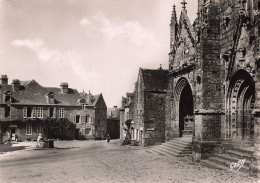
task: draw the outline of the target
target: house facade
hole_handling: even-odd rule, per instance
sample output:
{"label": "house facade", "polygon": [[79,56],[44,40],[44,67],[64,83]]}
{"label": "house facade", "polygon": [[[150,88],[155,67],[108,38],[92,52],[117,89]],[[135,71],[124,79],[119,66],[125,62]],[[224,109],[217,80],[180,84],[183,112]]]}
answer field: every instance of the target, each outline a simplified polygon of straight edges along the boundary
{"label": "house facade", "polygon": [[8,78],[6,75],[2,75],[0,79],[0,135],[1,141],[14,140],[18,139],[22,141],[27,140],[36,140],[39,133],[43,134],[46,138],[77,139],[96,138],[96,127],[95,129],[96,121],[96,110],[94,104],[98,102],[94,100],[92,104],[89,104],[80,94],[77,90],[69,88],[66,82],[61,83],[60,88],[48,87],[44,87],[34,80],[28,81],[13,80],[12,84],[8,84]]}
{"label": "house facade", "polygon": [[[81,95],[83,99],[85,99],[87,105],[86,106],[86,110],[88,107],[92,108],[92,112],[89,111],[89,113],[90,119],[87,120],[93,121],[93,125],[90,129],[90,126],[86,126],[87,131],[91,134],[93,132],[94,138],[98,140],[105,139],[106,139],[107,133],[107,107],[104,99],[102,93],[101,93],[97,95],[93,95],[89,92],[88,94],[83,92],[82,91]],[[93,115],[93,118],[90,117]]]}
{"label": "house facade", "polygon": [[[146,69],[140,68],[137,81],[135,84],[134,94],[129,94],[126,100],[122,102],[124,109],[122,113],[125,117],[121,119],[123,119],[125,123],[128,122],[130,127],[129,132],[131,135],[131,140],[136,142],[141,146],[148,146],[152,145],[159,144],[165,141],[165,100],[167,92],[168,82],[167,76],[169,72],[160,68],[156,70]],[[123,136],[126,136],[125,131],[126,125],[121,122],[124,126],[122,130]]]}
{"label": "house facade", "polygon": [[170,27],[169,76],[168,77],[169,81],[166,108],[166,129],[165,134],[167,140],[177,137],[182,137],[185,130],[185,119],[189,118],[193,123],[192,135],[193,153],[193,159],[198,160],[206,158],[210,152],[224,144],[243,147],[254,147],[254,153],[252,156],[252,162],[249,170],[259,174],[260,150],[260,128],[259,123],[260,119],[259,104],[260,100],[259,85],[260,78],[259,69],[260,58],[259,47],[260,5],[259,1],[253,0],[236,1],[234,0],[198,0],[198,16],[192,25],[187,15],[186,2],[182,3],[183,6],[179,20],[177,20],[175,6],[173,9]]}
{"label": "house facade", "polygon": [[[119,112],[120,118],[120,140],[123,141],[124,141],[127,135],[127,133],[130,133],[130,122],[132,121],[133,117],[133,109],[132,111],[133,105],[134,93],[126,93],[126,97],[122,97],[121,103],[120,114]],[[129,141],[131,140],[131,136],[130,138],[129,136]],[[128,135],[130,136],[130,134]]]}

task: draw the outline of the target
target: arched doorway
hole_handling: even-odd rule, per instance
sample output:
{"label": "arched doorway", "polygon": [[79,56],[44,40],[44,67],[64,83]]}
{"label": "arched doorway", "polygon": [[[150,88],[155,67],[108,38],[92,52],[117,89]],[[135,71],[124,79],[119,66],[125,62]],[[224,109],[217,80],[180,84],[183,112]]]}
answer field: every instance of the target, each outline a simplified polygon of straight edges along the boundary
{"label": "arched doorway", "polygon": [[227,110],[226,136],[227,140],[229,138],[235,140],[253,140],[254,134],[254,124],[253,117],[251,113],[254,108],[255,98],[255,84],[252,77],[246,70],[240,70],[235,73],[230,82],[227,98],[227,106],[228,112]]}
{"label": "arched doorway", "polygon": [[192,135],[194,123],[193,117],[194,109],[193,99],[192,90],[188,81],[186,78],[181,78],[178,82],[176,86],[175,94],[176,98],[177,108],[178,114],[176,117],[178,123],[179,129],[179,136],[181,137],[184,135]]}

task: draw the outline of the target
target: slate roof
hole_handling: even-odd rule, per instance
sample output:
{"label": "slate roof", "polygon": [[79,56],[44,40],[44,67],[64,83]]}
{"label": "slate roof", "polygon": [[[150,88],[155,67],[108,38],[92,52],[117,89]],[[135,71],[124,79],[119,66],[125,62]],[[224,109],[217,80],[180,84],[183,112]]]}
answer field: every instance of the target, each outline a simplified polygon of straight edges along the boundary
{"label": "slate roof", "polygon": [[168,87],[168,77],[169,71],[167,70],[159,69],[155,70],[140,68],[140,71],[142,75],[144,84],[145,90],[154,91],[162,92],[166,92]]}
{"label": "slate roof", "polygon": [[60,88],[50,87],[44,87],[40,85],[37,81],[33,80],[29,81],[21,81],[20,89],[19,91],[15,91],[13,87],[13,85],[7,84],[0,84],[0,103],[5,103],[4,98],[3,96],[5,91],[9,91],[11,92],[12,104],[29,105],[48,105],[48,101],[46,95],[47,93],[52,92],[55,94],[55,104],[59,105],[70,106],[79,106],[78,102],[77,104],[78,99],[79,99],[83,98],[81,96],[76,89],[69,88],[68,93],[64,94],[63,95]]}
{"label": "slate roof", "polygon": [[97,95],[93,95],[89,92],[90,93],[81,92],[80,95],[82,96],[80,97],[85,99],[87,104],[90,106],[96,106],[97,103],[100,97],[102,97],[102,93],[101,93]]}

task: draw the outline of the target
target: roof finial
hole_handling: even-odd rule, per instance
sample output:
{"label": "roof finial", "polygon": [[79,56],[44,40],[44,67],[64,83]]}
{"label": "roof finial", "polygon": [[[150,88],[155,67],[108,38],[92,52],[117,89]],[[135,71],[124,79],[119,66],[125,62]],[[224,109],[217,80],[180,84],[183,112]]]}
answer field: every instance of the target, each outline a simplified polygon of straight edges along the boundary
{"label": "roof finial", "polygon": [[184,0],[182,0],[184,1],[180,3],[184,6],[182,7],[185,11],[187,2]]}
{"label": "roof finial", "polygon": [[174,3],[173,7],[172,16],[176,16],[176,5]]}
{"label": "roof finial", "polygon": [[176,8],[175,4],[174,3],[173,7],[171,19],[171,23],[176,23],[177,21]]}

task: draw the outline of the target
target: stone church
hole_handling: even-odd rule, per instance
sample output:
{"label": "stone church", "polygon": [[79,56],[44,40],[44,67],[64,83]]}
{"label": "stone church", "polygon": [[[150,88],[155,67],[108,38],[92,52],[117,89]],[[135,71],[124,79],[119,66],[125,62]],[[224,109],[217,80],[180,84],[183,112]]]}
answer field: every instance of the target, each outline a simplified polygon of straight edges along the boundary
{"label": "stone church", "polygon": [[[260,169],[260,54],[259,50],[260,32],[260,2],[257,0],[198,0],[198,13],[193,25],[190,21],[187,15],[186,2],[182,2],[183,7],[179,19],[176,15],[175,5],[173,8],[170,26],[169,74],[168,76],[169,82],[166,103],[166,116],[165,139],[170,140],[176,137],[181,137],[187,132],[192,134],[192,155],[194,160],[198,160],[206,158],[213,151],[225,145],[236,146],[254,149],[253,157],[250,166],[250,171],[254,173],[259,173]],[[187,129],[187,119],[193,123],[192,128]]]}

